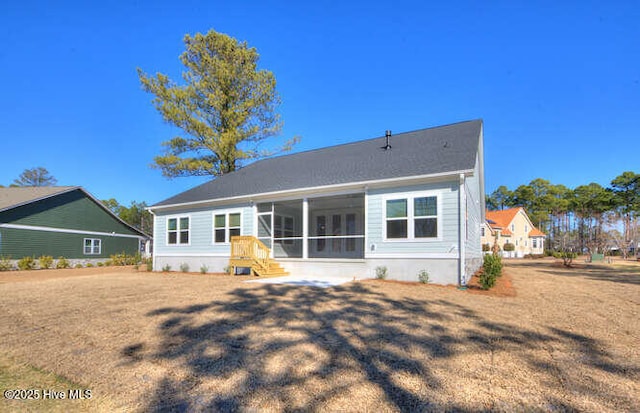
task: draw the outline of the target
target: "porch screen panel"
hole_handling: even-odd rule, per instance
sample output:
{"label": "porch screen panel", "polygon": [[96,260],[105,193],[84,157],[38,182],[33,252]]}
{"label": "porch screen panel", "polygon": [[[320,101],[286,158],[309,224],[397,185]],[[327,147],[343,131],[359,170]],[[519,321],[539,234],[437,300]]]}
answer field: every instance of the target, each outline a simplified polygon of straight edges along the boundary
{"label": "porch screen panel", "polygon": [[352,258],[359,259],[364,258],[364,223],[365,211],[363,194],[344,195],[309,199],[309,229],[308,246],[309,258]]}

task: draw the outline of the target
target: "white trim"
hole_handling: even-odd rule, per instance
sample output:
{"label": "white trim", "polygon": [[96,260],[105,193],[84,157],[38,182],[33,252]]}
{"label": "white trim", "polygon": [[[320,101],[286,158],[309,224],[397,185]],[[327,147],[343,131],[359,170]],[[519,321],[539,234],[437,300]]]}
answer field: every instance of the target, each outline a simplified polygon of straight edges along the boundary
{"label": "white trim", "polygon": [[460,174],[459,179],[459,240],[459,285],[463,285],[466,284],[466,241],[466,201],[465,178],[464,174]]}
{"label": "white trim", "polygon": [[16,229],[31,230],[49,232],[66,233],[88,235],[110,236],[115,237],[120,237],[142,239],[146,239],[145,237],[136,235],[116,233],[115,232],[109,233],[105,232],[89,231],[79,230],[60,228],[37,226],[28,225],[10,224],[0,224],[0,228]]}
{"label": "white trim", "polygon": [[[255,194],[251,194],[214,199],[210,199],[181,203],[149,207],[148,210],[158,210],[175,208],[205,204],[212,204],[229,202],[234,201],[249,200],[262,203],[264,199],[271,197],[290,196],[298,199],[304,194],[311,194],[320,197],[320,193],[328,192],[341,189],[354,191],[361,190],[366,186],[374,186],[378,185],[382,187],[386,185],[393,186],[401,182],[412,186],[412,182],[421,183],[420,181],[438,181],[447,178],[455,178],[460,174],[473,175],[474,169],[468,169],[466,170],[454,171],[434,174],[420,175],[408,177],[402,177],[374,180],[362,181],[339,184],[282,190]],[[263,198],[259,200],[255,198]]]}
{"label": "white trim", "polygon": [[439,252],[430,253],[426,252],[420,253],[384,253],[380,254],[368,252],[369,253],[365,252],[365,259],[458,259],[459,257],[458,253],[456,252],[449,253]]}
{"label": "white trim", "polygon": [[185,253],[178,252],[170,253],[154,253],[154,257],[211,257],[219,257],[230,258],[230,252],[226,253],[203,253],[183,252]]}
{"label": "white trim", "polygon": [[303,241],[302,250],[303,248],[302,255],[302,259],[309,259],[309,241],[308,243],[309,235],[309,209],[308,198],[303,198],[302,213],[303,217],[302,228],[302,235]]}
{"label": "white trim", "polygon": [[[187,247],[191,245],[192,233],[192,223],[191,214],[179,214],[177,215],[171,215],[165,216],[165,246],[173,248],[174,247]],[[189,218],[188,231],[189,231],[187,243],[180,243],[180,233],[181,231],[179,223],[181,218]],[[171,219],[176,219],[176,244],[169,244],[169,230],[168,221]]]}
{"label": "white trim", "polygon": [[[442,204],[443,190],[429,190],[427,191],[419,191],[399,192],[386,194],[381,197],[382,203],[382,242],[395,243],[422,243],[441,242],[443,239],[443,223]],[[437,228],[437,232],[436,237],[422,237],[416,238],[414,232],[414,226],[415,220],[413,200],[422,197],[435,197],[437,210],[436,212]],[[407,238],[387,238],[387,226],[386,224],[389,219],[387,217],[387,201],[392,200],[399,200],[404,199],[407,201]],[[418,220],[424,217],[417,217]]]}

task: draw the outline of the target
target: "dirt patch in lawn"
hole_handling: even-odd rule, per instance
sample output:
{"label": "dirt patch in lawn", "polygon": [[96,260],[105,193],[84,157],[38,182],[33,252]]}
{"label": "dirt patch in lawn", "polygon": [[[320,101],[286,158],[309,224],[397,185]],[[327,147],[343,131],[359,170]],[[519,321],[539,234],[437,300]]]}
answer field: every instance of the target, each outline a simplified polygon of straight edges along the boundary
{"label": "dirt patch in lawn", "polygon": [[117,409],[132,411],[227,411],[248,410],[271,411],[299,410],[346,411],[640,411],[640,335],[640,273],[614,267],[567,270],[553,267],[548,261],[507,262],[505,270],[519,290],[517,296],[497,297],[429,285],[369,282],[354,282],[327,289],[286,285],[242,283],[247,277],[119,272],[0,284],[0,353],[79,383],[110,402]]}

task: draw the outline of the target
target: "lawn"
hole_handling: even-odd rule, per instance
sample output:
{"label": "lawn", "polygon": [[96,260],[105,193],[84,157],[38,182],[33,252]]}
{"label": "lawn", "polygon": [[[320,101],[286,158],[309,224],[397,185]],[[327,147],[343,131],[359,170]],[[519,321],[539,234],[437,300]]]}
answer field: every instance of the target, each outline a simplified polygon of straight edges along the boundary
{"label": "lawn", "polygon": [[[72,270],[52,276],[0,274],[0,377],[4,386],[65,389],[79,386],[91,390],[91,401],[64,400],[50,401],[44,409],[155,411],[255,410],[262,411],[320,410],[325,411],[436,411],[521,410],[640,411],[640,273],[635,266],[585,265],[581,268],[564,269],[547,260],[508,261],[506,268],[516,292],[515,296],[491,296],[439,286],[372,281],[350,283],[328,289],[243,283],[244,277],[185,274],[161,274],[109,269],[79,272]],[[21,409],[43,410],[36,402],[0,400],[0,410]]]}

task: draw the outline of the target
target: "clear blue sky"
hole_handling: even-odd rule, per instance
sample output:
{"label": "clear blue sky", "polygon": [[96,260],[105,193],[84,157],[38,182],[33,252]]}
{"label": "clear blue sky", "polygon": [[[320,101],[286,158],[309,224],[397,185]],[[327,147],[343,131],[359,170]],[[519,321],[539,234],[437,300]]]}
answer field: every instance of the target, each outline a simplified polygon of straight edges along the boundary
{"label": "clear blue sky", "polygon": [[142,91],[135,71],[138,66],[148,73],[163,72],[178,80],[183,69],[178,58],[184,48],[183,35],[216,29],[256,47],[261,55],[260,66],[274,72],[283,102],[280,112],[285,123],[282,139],[300,134],[302,141],[295,150],[305,150],[383,135],[386,128],[398,132],[478,118],[484,119],[487,192],[505,184],[512,189],[539,176],[572,187],[594,181],[604,185],[624,170],[640,171],[640,5],[637,1],[449,2],[397,1],[336,2],[202,1],[5,1],[0,6],[0,77],[3,81],[0,102],[0,184],[9,185],[25,168],[45,166],[61,185],[81,185],[99,198],[115,198],[125,205],[134,200],[152,204],[203,182],[203,178],[166,179],[148,165],[161,150],[160,144],[180,132],[166,125],[151,104],[151,96]]}

